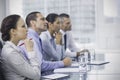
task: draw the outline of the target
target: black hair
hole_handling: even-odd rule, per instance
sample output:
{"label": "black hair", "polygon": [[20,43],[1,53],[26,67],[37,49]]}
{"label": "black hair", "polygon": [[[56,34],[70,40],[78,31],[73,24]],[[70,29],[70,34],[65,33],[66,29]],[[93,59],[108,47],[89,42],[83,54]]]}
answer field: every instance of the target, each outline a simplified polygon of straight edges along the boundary
{"label": "black hair", "polygon": [[14,29],[18,26],[16,26],[18,21],[20,18],[20,16],[15,14],[16,15],[10,15],[4,18],[1,25],[1,29],[2,37],[3,41],[7,41],[10,40],[10,30],[13,29]]}
{"label": "black hair", "polygon": [[62,13],[58,16],[61,18],[65,17],[66,18],[70,18],[70,16],[69,15],[65,13]]}
{"label": "black hair", "polygon": [[30,27],[30,21],[32,20],[36,20],[37,16],[37,15],[35,14],[40,13],[40,12],[35,11],[37,12],[32,12],[27,15],[26,20],[27,27]]}
{"label": "black hair", "polygon": [[55,13],[51,13],[47,15],[46,20],[51,23],[55,23],[54,22],[56,19],[57,17],[58,19],[59,15]]}
{"label": "black hair", "polygon": [[70,18],[70,16],[69,15],[65,13],[62,13],[59,15],[60,21],[63,25],[64,19],[65,18]]}

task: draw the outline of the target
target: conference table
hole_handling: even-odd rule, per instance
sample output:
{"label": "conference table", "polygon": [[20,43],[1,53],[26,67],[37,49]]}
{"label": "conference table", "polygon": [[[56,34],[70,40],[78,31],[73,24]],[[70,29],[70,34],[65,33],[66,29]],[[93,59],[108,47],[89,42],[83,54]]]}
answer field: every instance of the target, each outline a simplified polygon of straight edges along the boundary
{"label": "conference table", "polygon": [[[42,80],[120,80],[120,52],[102,52],[102,53],[95,53],[95,60],[94,61],[91,61],[91,64],[89,64],[87,66],[90,69],[87,70],[88,71],[82,72],[79,70],[79,63],[77,61],[73,61],[72,65],[70,67],[60,68],[59,69],[55,69],[52,74],[49,75],[57,74],[57,75],[51,77],[56,77],[57,75],[65,74],[63,75],[63,77],[60,77],[60,78],[55,78],[55,79],[53,78],[53,79],[49,79],[49,78],[42,78]],[[101,64],[101,63],[105,63],[105,64]],[[106,64],[105,62],[107,62]],[[92,64],[93,62],[94,64]],[[95,63],[94,62],[95,62]],[[98,63],[97,63],[98,62]],[[47,75],[46,75],[47,76]]]}

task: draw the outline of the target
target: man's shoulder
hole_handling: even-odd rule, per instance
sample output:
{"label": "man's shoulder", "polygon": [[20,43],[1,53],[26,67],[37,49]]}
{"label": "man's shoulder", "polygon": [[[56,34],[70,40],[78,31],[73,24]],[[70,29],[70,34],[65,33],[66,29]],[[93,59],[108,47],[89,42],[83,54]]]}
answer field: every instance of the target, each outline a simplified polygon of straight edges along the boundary
{"label": "man's shoulder", "polygon": [[42,32],[40,36],[41,40],[42,39],[48,38],[49,34],[46,30],[45,32]]}
{"label": "man's shoulder", "polygon": [[72,36],[72,32],[71,31],[67,31],[66,33],[67,37],[71,37]]}
{"label": "man's shoulder", "polygon": [[45,31],[41,33],[40,36],[43,35],[47,35],[48,33],[48,31]]}

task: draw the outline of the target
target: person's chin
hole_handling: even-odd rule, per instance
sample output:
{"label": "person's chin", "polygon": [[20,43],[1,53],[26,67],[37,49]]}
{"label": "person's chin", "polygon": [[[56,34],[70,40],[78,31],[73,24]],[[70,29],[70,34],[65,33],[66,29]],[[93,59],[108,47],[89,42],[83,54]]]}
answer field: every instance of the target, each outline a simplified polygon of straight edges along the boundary
{"label": "person's chin", "polygon": [[43,32],[47,30],[48,29],[44,29],[44,30],[41,31]]}
{"label": "person's chin", "polygon": [[69,31],[73,30],[71,29],[70,27]]}
{"label": "person's chin", "polygon": [[70,31],[71,31],[71,29],[67,30]]}
{"label": "person's chin", "polygon": [[28,37],[24,37],[22,40],[26,39]]}
{"label": "person's chin", "polygon": [[25,39],[27,38],[27,34],[22,38]]}

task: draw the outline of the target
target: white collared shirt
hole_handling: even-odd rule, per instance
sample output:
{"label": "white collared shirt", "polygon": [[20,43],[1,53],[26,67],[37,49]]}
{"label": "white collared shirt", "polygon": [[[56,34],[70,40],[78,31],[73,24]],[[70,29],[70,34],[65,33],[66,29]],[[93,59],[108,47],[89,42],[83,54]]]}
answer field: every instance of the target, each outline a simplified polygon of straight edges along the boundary
{"label": "white collared shirt", "polygon": [[77,52],[80,51],[75,44],[74,40],[72,36],[71,31],[63,32],[65,31],[61,30],[60,31],[62,34],[62,40],[64,45],[64,36],[66,33],[67,39],[66,43],[67,41],[67,47],[65,51],[64,51],[66,56],[72,57],[76,57],[77,56]]}

